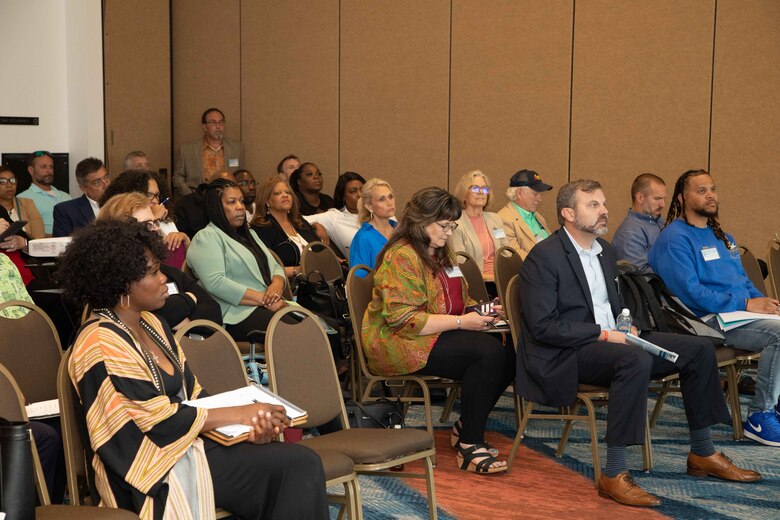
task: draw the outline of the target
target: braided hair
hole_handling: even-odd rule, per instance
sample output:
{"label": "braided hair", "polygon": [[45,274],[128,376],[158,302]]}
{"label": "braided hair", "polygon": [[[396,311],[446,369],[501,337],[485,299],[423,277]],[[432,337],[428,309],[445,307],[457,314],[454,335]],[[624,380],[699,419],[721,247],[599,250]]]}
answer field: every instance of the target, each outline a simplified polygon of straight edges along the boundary
{"label": "braided hair", "polygon": [[[666,226],[678,218],[682,219],[685,223],[690,225],[687,219],[685,208],[684,188],[687,186],[689,178],[701,175],[709,175],[708,171],[701,169],[691,169],[683,173],[676,182],[674,190],[666,220]],[[707,223],[713,231],[717,239],[723,242],[728,249],[732,249],[733,245],[727,237],[716,217],[712,216],[707,218]]]}
{"label": "braided hair", "polygon": [[222,202],[222,195],[226,189],[233,188],[240,189],[237,183],[230,180],[219,178],[211,182],[206,189],[204,199],[204,208],[208,220],[231,238],[246,247],[254,256],[266,287],[272,282],[268,260],[266,255],[251,235],[246,221],[237,229],[232,227],[226,218]]}

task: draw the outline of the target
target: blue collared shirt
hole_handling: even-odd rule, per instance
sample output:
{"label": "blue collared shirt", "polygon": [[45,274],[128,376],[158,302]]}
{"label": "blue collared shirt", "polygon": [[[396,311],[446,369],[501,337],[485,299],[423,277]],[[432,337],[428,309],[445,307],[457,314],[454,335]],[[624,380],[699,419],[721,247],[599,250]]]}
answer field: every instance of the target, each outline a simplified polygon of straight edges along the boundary
{"label": "blue collared shirt", "polygon": [[636,266],[640,272],[647,273],[653,272],[647,260],[648,252],[658,237],[665,224],[661,216],[657,218],[629,209],[628,214],[614,234],[612,241],[618,260],[625,260]]}
{"label": "blue collared shirt", "polygon": [[66,201],[71,200],[71,196],[67,193],[59,190],[52,186],[50,191],[46,191],[32,183],[29,188],[17,196],[20,198],[32,199],[35,205],[42,217],[46,234],[51,236],[53,227],[53,209],[56,204]]}
{"label": "blue collared shirt", "polygon": [[587,279],[593,305],[595,322],[601,326],[602,330],[615,330],[616,324],[608,297],[606,282],[599,257],[603,250],[599,242],[595,238],[592,243],[591,249],[587,250],[583,249],[571,235],[565,227],[563,228],[574,246],[577,252]]}

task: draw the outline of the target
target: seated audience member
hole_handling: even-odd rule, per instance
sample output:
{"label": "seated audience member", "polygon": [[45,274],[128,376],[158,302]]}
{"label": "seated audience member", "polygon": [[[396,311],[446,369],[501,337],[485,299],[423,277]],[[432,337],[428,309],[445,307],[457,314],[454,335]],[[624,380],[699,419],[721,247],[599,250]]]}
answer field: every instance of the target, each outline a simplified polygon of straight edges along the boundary
{"label": "seated audience member", "polygon": [[[395,198],[391,187],[387,181],[377,178],[372,178],[367,181],[360,190],[360,197],[358,201],[358,218],[362,225],[354,237],[350,247],[350,266],[356,266],[362,264],[372,268],[376,265],[377,256],[389,240],[397,224],[396,220],[392,220],[395,216]],[[357,276],[364,276],[363,272],[358,272]]]}
{"label": "seated audience member", "polygon": [[[222,507],[241,518],[328,518],[323,471],[318,455],[302,446],[272,441],[289,425],[283,407],[261,403],[208,410],[184,405],[182,401],[207,395],[192,372],[168,325],[151,312],[163,306],[169,291],[159,267],[167,252],[159,234],[138,223],[104,220],[77,232],[62,261],[63,287],[71,298],[94,309],[91,320],[83,327],[72,348],[68,371],[87,418],[87,433],[94,452],[91,461],[102,505],[132,510],[143,518],[176,518],[213,517],[215,507]],[[226,447],[199,435],[203,432],[238,422],[252,426],[248,441]]]}
{"label": "seated audience member", "polygon": [[[648,259],[651,266],[675,295],[695,313],[724,334],[726,343],[742,349],[761,352],[756,379],[755,394],[748,406],[748,416],[744,424],[744,436],[766,445],[780,447],[780,416],[778,410],[778,398],[780,394],[780,320],[760,319],[762,315],[780,315],[780,304],[776,298],[768,298],[755,288],[743,269],[736,241],[722,229],[718,219],[719,199],[713,179],[705,170],[689,170],[680,176],[676,183],[667,218],[667,225],[649,252]],[[724,332],[715,313],[746,311],[755,313],[754,320]]]}
{"label": "seated audience member", "polygon": [[516,250],[523,260],[535,244],[549,236],[550,230],[545,220],[537,211],[542,199],[542,193],[551,190],[552,186],[543,183],[540,177],[536,172],[524,169],[517,172],[512,176],[506,194],[509,201],[498,213],[502,220],[507,241],[509,246]]}
{"label": "seated audience member", "polygon": [[182,197],[194,191],[198,185],[210,178],[217,172],[225,170],[232,173],[244,167],[244,150],[241,142],[225,137],[225,115],[217,108],[210,108],[203,112],[201,118],[203,137],[194,141],[181,145],[180,152],[175,165],[173,176],[173,183],[176,197]]}
{"label": "seated audience member", "polygon": [[69,194],[61,191],[54,187],[54,164],[52,155],[46,151],[35,151],[27,157],[28,171],[32,179],[32,183],[28,189],[18,194],[18,198],[31,199],[43,219],[45,235],[51,236],[53,227],[53,209],[56,204],[72,199]]}
{"label": "seated audience member", "polygon": [[274,313],[288,304],[282,298],[285,283],[285,273],[283,267],[279,265],[253,230],[247,224],[242,192],[234,182],[220,179],[211,182],[205,192],[205,210],[210,223],[196,234],[187,253],[187,261],[201,284],[220,305],[226,329],[236,341],[247,341],[249,331],[264,330]]}
{"label": "seated audience member", "polygon": [[653,272],[647,261],[647,253],[658,237],[665,224],[661,214],[666,204],[666,186],[664,180],[651,173],[645,173],[638,176],[633,182],[631,187],[632,207],[628,210],[628,214],[616,231],[613,237],[612,242],[618,260],[625,260],[637,267],[641,273]]}
{"label": "seated audience member", "polygon": [[360,175],[354,172],[346,172],[339,176],[334,192],[334,207],[325,212],[303,217],[310,223],[321,225],[345,258],[349,258],[349,249],[354,236],[360,228],[358,217],[358,202],[361,188],[365,183],[365,179]]}
{"label": "seated audience member", "polygon": [[[453,252],[465,252],[473,258],[479,267],[485,281],[490,282],[494,280],[493,268],[496,250],[508,244],[501,217],[492,212],[484,211],[489,205],[491,198],[491,188],[489,178],[479,170],[474,170],[461,177],[455,189],[454,194],[464,207],[464,211],[457,223],[457,227],[448,241],[448,245]],[[496,294],[495,285],[492,283],[492,293]]]}
{"label": "seated audience member", "polygon": [[53,237],[59,237],[70,236],[74,231],[91,223],[95,218],[99,210],[99,201],[110,183],[110,179],[102,161],[92,156],[79,162],[76,167],[75,176],[83,195],[79,198],[59,203],[54,207],[53,214],[54,221],[53,228]]}
{"label": "seated audience member", "polygon": [[303,163],[291,174],[289,183],[298,199],[300,207],[300,213],[305,216],[324,212],[334,207],[334,200],[328,195],[321,193],[323,185],[322,174],[317,166],[312,163]]}
{"label": "seated audience member", "polygon": [[720,382],[713,344],[706,338],[654,332],[641,332],[641,337],[681,355],[675,364],[626,343],[626,335],[616,330],[615,316],[621,312],[622,304],[616,285],[617,265],[613,248],[601,237],[607,233],[608,213],[600,183],[590,180],[578,180],[562,186],[557,195],[557,211],[560,228],[530,251],[520,271],[520,302],[523,314],[521,336],[518,340],[517,393],[531,401],[557,407],[575,402],[578,383],[609,387],[607,427],[607,463],[598,483],[599,494],[631,506],[658,506],[661,500],[636,486],[628,471],[626,446],[645,443],[648,385],[650,381],[679,371],[684,407],[690,431],[691,450],[687,460],[688,473],[695,476],[714,476],[727,480],[744,482],[760,480],[760,474],[736,467],[724,454],[715,452],[710,433],[711,425],[730,421]]}
{"label": "seated audience member", "polygon": [[124,160],[124,166],[125,170],[141,170],[150,171],[151,169],[150,163],[146,155],[143,151],[130,151],[126,156]]}
{"label": "seated audience member", "polygon": [[[176,267],[164,264],[160,266],[160,271],[166,276],[169,295],[163,306],[153,312],[166,321],[175,331],[196,319],[206,319],[218,324],[222,324],[221,310],[216,301],[193,278]],[[103,205],[98,216],[98,220],[105,220],[136,221],[146,225],[148,229],[160,233],[159,225],[152,212],[147,197],[139,193],[133,192],[113,196]]]}
{"label": "seated audience member", "polygon": [[[208,220],[205,213],[205,204],[204,197],[208,183],[201,183],[194,192],[178,199],[175,205],[174,210],[176,224],[179,230],[185,233],[191,240],[194,235],[208,224]],[[216,172],[207,182],[220,178],[235,182],[234,175],[226,171]]]}
{"label": "seated audience member", "polygon": [[461,214],[461,204],[451,195],[441,188],[426,188],[413,195],[405,210],[398,227],[377,260],[372,299],[367,309],[362,332],[364,349],[371,371],[383,375],[417,374],[439,376],[462,381],[461,400],[461,417],[452,428],[451,445],[458,450],[457,461],[461,469],[483,474],[507,471],[505,462],[496,459],[497,452],[484,442],[484,430],[489,413],[514,376],[514,349],[503,347],[495,335],[486,333],[495,318],[472,312],[464,313],[467,305],[476,303],[469,299],[465,279],[453,274],[454,259],[446,243]]}
{"label": "seated audience member", "polygon": [[136,192],[146,195],[153,213],[159,221],[159,226],[163,233],[164,242],[169,251],[169,255],[165,262],[166,264],[181,268],[183,264],[186,252],[190,239],[186,234],[179,231],[174,223],[168,218],[168,211],[162,203],[170,200],[164,182],[158,182],[157,174],[151,171],[131,170],[122,173],[109,185],[100,201],[101,206],[114,195],[124,193]]}
{"label": "seated audience member", "polygon": [[251,222],[255,209],[256,187],[257,183],[254,178],[251,172],[247,170],[238,170],[233,175],[241,190],[244,197],[243,202],[247,211],[247,220]]}
{"label": "seated audience member", "polygon": [[262,241],[267,248],[275,252],[282,262],[286,276],[293,277],[301,272],[300,262],[303,249],[309,242],[319,240],[310,224],[303,219],[299,213],[298,202],[289,185],[277,177],[272,177],[265,180],[261,185],[257,194],[256,205],[257,210],[251,223],[251,228]]}
{"label": "seated audience member", "polygon": [[29,199],[20,198],[16,196],[17,188],[17,180],[14,173],[8,168],[4,166],[0,166],[0,219],[4,219],[10,223],[21,220],[28,221],[24,227],[22,237],[28,239],[34,239],[43,238],[45,235],[43,220],[33,201]]}
{"label": "seated audience member", "polygon": [[290,177],[295,170],[297,170],[300,165],[300,162],[298,157],[292,154],[285,157],[281,160],[277,166],[277,173],[281,179],[287,182],[290,182]]}

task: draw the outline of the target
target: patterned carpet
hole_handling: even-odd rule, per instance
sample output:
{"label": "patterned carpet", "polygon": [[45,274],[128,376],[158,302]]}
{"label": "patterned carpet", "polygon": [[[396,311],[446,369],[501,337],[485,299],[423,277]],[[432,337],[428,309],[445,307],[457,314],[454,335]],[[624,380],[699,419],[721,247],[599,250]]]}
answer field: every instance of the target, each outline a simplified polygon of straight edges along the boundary
{"label": "patterned carpet", "polygon": [[[712,479],[696,479],[685,474],[685,462],[688,449],[688,436],[681,398],[669,397],[653,433],[654,469],[646,474],[641,469],[642,461],[639,447],[629,448],[629,465],[638,484],[663,499],[661,507],[650,510],[626,507],[597,496],[593,486],[593,470],[587,431],[583,425],[574,427],[563,458],[557,460],[554,456],[561,430],[560,423],[553,421],[531,421],[511,474],[499,476],[478,476],[455,469],[455,451],[449,448],[449,426],[437,423],[436,441],[438,462],[435,473],[438,510],[440,519],[589,518],[659,518],[668,517],[682,519],[780,519],[780,451],[751,441],[733,442],[730,427],[719,426],[712,429],[716,448],[723,451],[740,465],[760,471],[765,478],[760,482],[751,484],[734,484]],[[415,519],[428,517],[424,481],[360,476],[365,519]],[[507,456],[515,434],[514,417],[511,397],[507,392],[489,418],[487,439]],[[421,407],[411,407],[407,426],[422,426]],[[604,415],[600,415],[598,430],[602,435],[605,430]],[[604,466],[605,446],[602,441],[599,452]],[[440,408],[434,405],[434,417],[438,418]],[[743,396],[743,415],[746,410],[747,399]],[[331,508],[331,517],[336,518],[336,508]]]}

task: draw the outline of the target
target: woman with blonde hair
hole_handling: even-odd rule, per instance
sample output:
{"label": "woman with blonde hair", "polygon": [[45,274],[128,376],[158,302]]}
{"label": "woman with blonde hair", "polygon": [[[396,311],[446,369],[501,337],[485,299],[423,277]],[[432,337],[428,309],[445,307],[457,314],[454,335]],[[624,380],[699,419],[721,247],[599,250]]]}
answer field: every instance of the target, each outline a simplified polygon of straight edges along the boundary
{"label": "woman with blonde hair", "polygon": [[486,281],[492,282],[494,278],[493,271],[495,252],[500,248],[508,244],[504,231],[501,217],[492,212],[484,211],[490,206],[492,189],[489,177],[480,170],[472,170],[463,175],[458,182],[454,191],[454,195],[461,203],[465,211],[457,221],[458,226],[448,241],[449,248],[455,252],[466,252],[476,261]]}
{"label": "woman with blonde hair", "polygon": [[352,241],[350,248],[350,265],[355,266],[361,264],[374,268],[377,255],[385,245],[392,234],[396,225],[395,221],[391,220],[395,215],[395,200],[393,190],[387,181],[377,178],[371,178],[361,188],[358,203],[358,220],[362,224]]}

